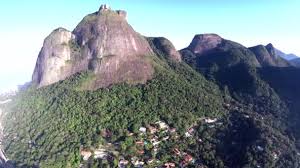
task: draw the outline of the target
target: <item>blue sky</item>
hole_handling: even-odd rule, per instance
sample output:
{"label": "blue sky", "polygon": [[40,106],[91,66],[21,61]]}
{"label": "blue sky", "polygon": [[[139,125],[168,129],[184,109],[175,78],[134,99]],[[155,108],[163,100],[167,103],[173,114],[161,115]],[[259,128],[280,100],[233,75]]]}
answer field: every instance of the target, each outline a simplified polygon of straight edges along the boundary
{"label": "blue sky", "polygon": [[58,27],[63,27],[73,31],[75,27],[86,14],[94,12],[98,9],[101,4],[108,4],[114,9],[125,9],[128,13],[128,22],[140,33],[147,36],[164,36],[171,40],[178,49],[186,47],[191,41],[195,34],[208,33],[216,33],[227,39],[235,41],[247,46],[252,46],[258,44],[266,44],[270,42],[276,47],[287,53],[294,53],[300,56],[300,0],[294,0],[207,0],[114,0],[110,1],[94,0],[11,0],[1,2],[0,9],[0,45],[1,49],[0,60],[0,91],[31,80],[31,76],[39,50],[41,49],[44,38],[54,29]]}

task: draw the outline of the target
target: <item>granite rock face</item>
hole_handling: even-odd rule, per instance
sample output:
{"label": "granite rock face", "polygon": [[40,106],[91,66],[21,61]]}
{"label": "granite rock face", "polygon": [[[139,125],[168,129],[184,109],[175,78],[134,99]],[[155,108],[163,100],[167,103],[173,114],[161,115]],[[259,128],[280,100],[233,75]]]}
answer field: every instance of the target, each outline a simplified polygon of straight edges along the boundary
{"label": "granite rock face", "polygon": [[87,70],[92,70],[95,74],[96,78],[94,83],[92,84],[91,89],[95,89],[108,86],[117,83],[125,82],[134,83],[143,83],[152,78],[154,71],[148,57],[154,54],[147,40],[139,34],[127,23],[126,19],[127,13],[121,10],[115,11],[111,10],[107,5],[102,5],[98,12],[86,16],[72,32],[66,30],[61,28],[54,31],[46,38],[42,49],[38,57],[32,80],[36,84],[40,87],[49,85],[64,79],[75,73]]}
{"label": "granite rock face", "polygon": [[42,48],[39,54],[35,69],[33,75],[33,81],[42,86],[48,85],[52,83],[56,82],[65,78],[69,74],[64,73],[66,68],[68,67],[67,62],[71,60],[71,49],[69,45],[68,46],[69,42],[75,39],[75,37],[71,32],[66,30],[67,29],[60,28],[55,30],[54,30],[45,40]]}
{"label": "granite rock face", "polygon": [[196,54],[201,54],[213,49],[217,47],[221,44],[223,40],[219,35],[215,34],[201,34],[199,35],[195,35],[191,43],[188,47],[189,50]]}
{"label": "granite rock face", "polygon": [[150,42],[151,46],[157,55],[162,55],[168,59],[177,62],[181,62],[182,60],[181,55],[176,49],[172,43],[172,42],[167,39],[163,37],[149,37],[148,40]]}

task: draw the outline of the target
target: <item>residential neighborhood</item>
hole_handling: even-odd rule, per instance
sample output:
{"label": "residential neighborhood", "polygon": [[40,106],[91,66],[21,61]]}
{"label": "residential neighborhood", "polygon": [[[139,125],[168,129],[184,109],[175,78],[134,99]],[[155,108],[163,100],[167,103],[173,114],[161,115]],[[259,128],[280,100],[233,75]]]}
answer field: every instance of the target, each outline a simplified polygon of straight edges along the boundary
{"label": "residential neighborhood", "polygon": [[[152,124],[141,126],[138,130],[138,132],[133,132],[129,131],[123,141],[113,142],[107,142],[93,149],[81,149],[80,153],[84,162],[86,162],[91,159],[99,159],[106,162],[114,162],[119,168],[134,167],[140,168],[145,167],[163,167],[167,168],[184,167],[192,166],[192,165],[205,168],[206,167],[201,161],[196,159],[189,151],[189,149],[182,148],[183,141],[189,141],[202,144],[203,140],[194,136],[195,128],[200,124],[213,125],[217,123],[217,118],[204,118],[195,123],[191,124],[191,127],[187,129],[185,133],[182,135],[174,128],[170,126],[164,121],[158,121]],[[104,138],[110,136],[111,133],[105,128],[101,133]],[[169,158],[164,155],[168,154]]]}

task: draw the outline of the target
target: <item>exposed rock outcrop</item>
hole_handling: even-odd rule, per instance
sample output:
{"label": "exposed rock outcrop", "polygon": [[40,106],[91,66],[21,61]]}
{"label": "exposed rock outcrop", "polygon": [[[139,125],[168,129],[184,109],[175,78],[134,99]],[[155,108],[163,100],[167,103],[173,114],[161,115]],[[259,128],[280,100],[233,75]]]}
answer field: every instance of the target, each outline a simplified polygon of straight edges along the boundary
{"label": "exposed rock outcrop", "polygon": [[181,62],[182,60],[181,55],[176,49],[172,43],[167,39],[163,37],[150,37],[152,38],[148,38],[148,40],[151,45],[151,46],[157,55],[161,55],[167,58],[168,59],[172,60],[176,62]]}
{"label": "exposed rock outcrop", "polygon": [[194,53],[199,54],[201,54],[208,51],[213,49],[217,47],[221,44],[223,40],[219,35],[215,34],[198,34],[200,35],[195,35],[191,43],[188,47],[188,49]]}
{"label": "exposed rock outcrop", "polygon": [[33,81],[42,86],[48,85],[63,79],[71,74],[65,72],[68,66],[67,62],[71,60],[71,49],[69,45],[70,41],[74,40],[75,36],[69,31],[62,28],[60,28],[53,31],[45,40],[42,48],[39,54],[35,69],[33,75]]}
{"label": "exposed rock outcrop", "polygon": [[33,80],[39,87],[48,85],[64,79],[69,76],[75,73],[87,70],[92,70],[95,74],[96,78],[91,88],[95,89],[108,86],[112,84],[123,82],[136,83],[143,83],[152,77],[154,70],[147,56],[150,56],[154,54],[149,44],[145,38],[139,34],[135,32],[133,28],[127,23],[126,18],[127,13],[121,10],[115,11],[111,10],[107,5],[102,5],[98,12],[86,16],[72,32],[66,30],[61,28],[56,30],[49,35],[46,39],[37,61],[33,76]]}
{"label": "exposed rock outcrop", "polygon": [[190,44],[187,48],[181,50],[182,59],[189,64],[198,64],[193,66],[201,68],[206,67],[210,67],[213,63],[221,67],[228,67],[236,65],[240,63],[245,63],[252,66],[261,67],[255,56],[249,49],[242,45],[238,43],[228,40],[224,39],[216,34],[200,34],[195,36]]}

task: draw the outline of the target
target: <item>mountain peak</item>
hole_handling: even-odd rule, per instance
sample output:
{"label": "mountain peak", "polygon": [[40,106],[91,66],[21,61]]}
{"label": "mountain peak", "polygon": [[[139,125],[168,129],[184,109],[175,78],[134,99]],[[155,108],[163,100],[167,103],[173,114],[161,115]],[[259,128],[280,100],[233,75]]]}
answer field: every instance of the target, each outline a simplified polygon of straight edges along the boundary
{"label": "mountain peak", "polygon": [[111,9],[111,7],[105,4],[104,4],[100,6],[98,13],[98,15],[102,15],[108,12],[111,13],[117,14],[117,15],[122,17],[122,18],[126,19],[127,15],[127,12],[123,10],[117,10],[115,11]]}
{"label": "mountain peak", "polygon": [[222,43],[223,40],[219,35],[215,34],[197,34],[199,35],[195,35],[191,43],[188,48],[195,53],[202,53],[217,47],[218,45]]}
{"label": "mountain peak", "polygon": [[106,4],[102,4],[99,9],[99,12],[104,11],[106,11],[111,10],[110,6]]}
{"label": "mountain peak", "polygon": [[274,48],[273,44],[271,43],[270,43],[265,46],[268,48]]}
{"label": "mountain peak", "polygon": [[269,53],[275,57],[279,56],[276,54],[275,46],[274,48],[273,44],[269,43],[270,44],[266,45],[266,49],[267,49]]}
{"label": "mountain peak", "polygon": [[38,58],[33,76],[33,82],[40,87],[49,85],[64,79],[76,73],[89,70],[94,72],[96,78],[91,83],[88,89],[95,89],[112,85],[113,84],[125,82],[132,83],[144,83],[152,77],[154,70],[147,56],[152,55],[153,52],[147,40],[133,29],[127,22],[126,18],[127,12],[120,10],[114,11],[107,5],[101,5],[99,11],[88,15],[84,18],[72,32],[62,28],[54,30],[46,39]]}

